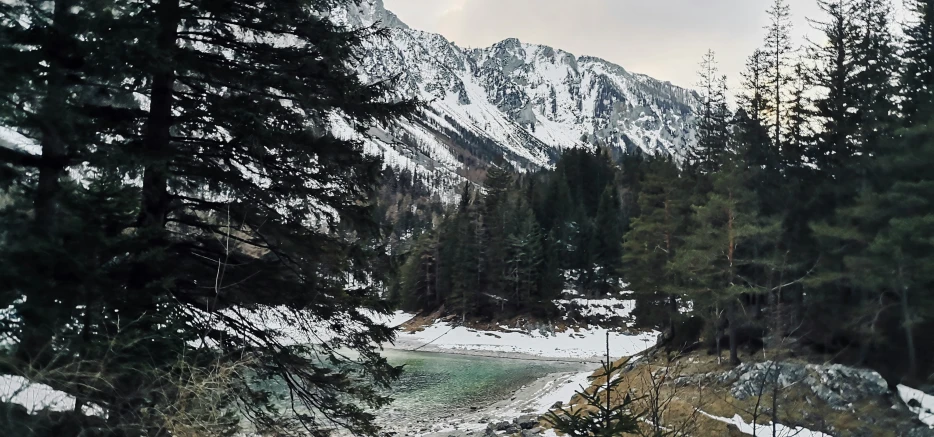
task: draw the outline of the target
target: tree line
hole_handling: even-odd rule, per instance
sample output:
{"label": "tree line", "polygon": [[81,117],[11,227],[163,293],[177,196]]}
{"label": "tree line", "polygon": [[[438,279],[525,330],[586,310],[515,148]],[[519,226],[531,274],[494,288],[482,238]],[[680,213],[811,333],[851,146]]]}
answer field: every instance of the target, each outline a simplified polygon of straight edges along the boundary
{"label": "tree line", "polygon": [[437,226],[422,233],[409,249],[391,293],[404,310],[436,309],[444,305],[447,310],[465,317],[500,317],[531,313],[544,316],[553,312],[552,301],[568,287],[593,295],[604,294],[619,286],[620,247],[618,242],[624,232],[618,179],[623,176],[606,153],[596,154],[583,150],[573,150],[564,154],[554,170],[518,176],[497,165],[489,167],[482,189],[466,182],[459,204]]}
{"label": "tree line", "polygon": [[[642,212],[625,239],[626,275],[634,290],[654,292],[657,301],[686,299],[693,303],[693,315],[704,319],[713,339],[728,331],[730,360],[738,363],[737,345],[745,338],[756,337],[770,347],[791,336],[840,360],[877,367],[891,382],[903,377],[920,381],[931,375],[933,357],[916,337],[930,331],[934,295],[931,291],[932,219],[930,159],[934,113],[934,1],[909,1],[910,20],[905,24],[903,40],[895,37],[891,3],[885,0],[818,1],[825,16],[813,22],[823,38],[797,51],[790,46],[790,11],[784,0],[776,0],[769,12],[771,20],[763,48],[749,56],[736,111],[728,110],[724,77],[718,73],[712,53],[702,60],[697,149],[675,178],[691,182],[679,185],[657,172],[643,185]],[[679,316],[672,307],[668,314],[671,338],[681,338],[675,330]]]}

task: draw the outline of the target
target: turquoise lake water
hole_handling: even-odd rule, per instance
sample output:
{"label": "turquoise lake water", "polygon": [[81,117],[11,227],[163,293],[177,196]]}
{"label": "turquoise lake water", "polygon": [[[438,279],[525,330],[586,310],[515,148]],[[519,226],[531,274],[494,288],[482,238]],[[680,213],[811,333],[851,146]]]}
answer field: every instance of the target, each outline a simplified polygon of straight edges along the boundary
{"label": "turquoise lake water", "polygon": [[404,365],[405,372],[391,392],[396,401],[387,408],[394,414],[415,417],[430,417],[442,412],[449,414],[470,410],[471,407],[483,407],[504,399],[508,399],[521,387],[551,373],[579,370],[581,364],[564,362],[534,361],[449,354],[388,350],[383,353],[393,365]]}

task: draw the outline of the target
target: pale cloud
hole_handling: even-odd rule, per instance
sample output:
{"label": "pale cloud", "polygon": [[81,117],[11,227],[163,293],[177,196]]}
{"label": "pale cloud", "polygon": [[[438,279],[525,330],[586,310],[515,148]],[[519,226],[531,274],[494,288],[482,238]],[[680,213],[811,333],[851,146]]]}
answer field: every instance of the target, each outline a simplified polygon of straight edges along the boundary
{"label": "pale cloud", "polygon": [[[386,6],[413,28],[439,33],[463,47],[484,47],[512,36],[528,43],[546,44],[579,55],[597,56],[618,64],[631,71],[642,73],[683,86],[692,87],[696,82],[696,73],[701,56],[710,48],[716,52],[723,72],[729,76],[731,85],[735,86],[746,59],[762,43],[768,18],[765,12],[773,0],[385,0]],[[804,34],[812,31],[806,17],[820,17],[815,0],[789,0],[793,15],[797,44],[804,44]]]}

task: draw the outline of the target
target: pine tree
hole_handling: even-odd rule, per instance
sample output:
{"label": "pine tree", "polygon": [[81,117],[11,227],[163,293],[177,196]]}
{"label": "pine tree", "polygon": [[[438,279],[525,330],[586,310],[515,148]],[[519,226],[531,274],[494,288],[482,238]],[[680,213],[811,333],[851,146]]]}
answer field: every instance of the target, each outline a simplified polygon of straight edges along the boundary
{"label": "pine tree", "polygon": [[752,170],[753,186],[763,209],[775,212],[780,210],[787,205],[786,193],[781,186],[783,181],[781,149],[775,147],[774,139],[769,136],[771,115],[776,109],[768,97],[771,89],[766,79],[769,66],[766,52],[758,50],[747,61],[746,69],[743,73],[742,89],[738,101],[738,109],[731,124],[734,133],[731,137],[733,143],[731,153],[741,153]]}
{"label": "pine tree", "polygon": [[807,70],[803,62],[798,61],[793,67],[789,84],[789,99],[785,116],[787,123],[787,134],[782,150],[782,166],[790,180],[804,178],[805,168],[805,157],[813,137],[813,133],[809,124],[812,114],[812,108],[809,94],[810,88],[806,79]]}
{"label": "pine tree", "polygon": [[[737,330],[741,323],[741,296],[773,292],[768,281],[762,281],[760,273],[763,269],[774,269],[775,263],[769,257],[769,252],[761,249],[775,246],[781,230],[781,221],[774,218],[767,218],[760,213],[757,197],[749,187],[751,180],[747,165],[741,158],[742,154],[736,154],[724,164],[724,170],[715,176],[713,189],[705,203],[695,207],[694,220],[697,224],[684,239],[684,243],[668,268],[687,277],[682,281],[683,287],[689,290],[696,303],[701,303],[712,311],[713,317],[710,323],[719,326],[720,309],[725,307],[730,331],[730,360],[734,365],[739,363],[737,352]],[[718,345],[720,340],[718,335],[715,340]]]}
{"label": "pine tree", "polygon": [[927,291],[934,282],[934,246],[934,202],[934,185],[928,169],[934,158],[934,130],[928,125],[906,131],[902,143],[876,160],[877,172],[885,175],[882,180],[890,182],[880,189],[863,190],[854,206],[838,209],[836,224],[814,223],[815,232],[828,241],[828,246],[846,249],[836,253],[842,257],[845,268],[835,271],[835,277],[864,292],[865,314],[858,316],[862,324],[861,334],[865,343],[879,343],[882,333],[875,323],[880,310],[877,297],[884,299],[889,292],[897,297],[897,306],[900,312],[907,366],[903,369],[909,378],[920,377],[914,334],[917,324],[934,316],[934,301]]}
{"label": "pine tree", "polygon": [[900,85],[903,99],[901,105],[905,125],[914,126],[929,120],[934,112],[934,68],[934,3],[930,0],[911,0],[906,3],[906,8],[912,14],[914,19],[905,26],[904,32],[906,38],[902,55],[904,67]]}
{"label": "pine tree", "polygon": [[606,295],[617,289],[619,285],[619,271],[621,266],[622,254],[623,226],[621,222],[621,218],[619,194],[614,184],[609,184],[603,191],[594,221],[595,225],[595,232],[592,237],[592,251],[596,267],[594,285],[595,292],[601,295]]}
{"label": "pine tree", "polygon": [[768,91],[766,80],[766,71],[768,67],[766,58],[767,54],[764,51],[757,49],[747,60],[745,69],[742,74],[742,86],[743,90],[739,96],[739,106],[743,108],[751,120],[762,125],[766,124],[768,120],[768,113],[773,109],[766,98]]}
{"label": "pine tree", "polygon": [[449,300],[453,308],[460,312],[462,319],[474,314],[477,309],[480,286],[479,282],[477,241],[475,237],[478,224],[476,211],[471,202],[470,182],[464,184],[464,188],[454,221],[454,235],[450,244],[453,246],[454,256],[450,263],[451,277],[451,296]]}
{"label": "pine tree", "polygon": [[626,434],[633,434],[639,431],[640,415],[633,411],[633,405],[637,399],[633,399],[629,393],[621,387],[624,378],[614,376],[622,372],[630,360],[625,359],[613,364],[609,355],[609,334],[607,334],[607,350],[606,361],[602,362],[602,376],[606,381],[602,386],[602,397],[600,390],[589,390],[583,387],[575,394],[580,397],[587,408],[562,408],[549,411],[544,418],[553,425],[556,430],[573,437],[613,437]]}
{"label": "pine tree", "polygon": [[701,171],[709,174],[717,171],[722,155],[728,147],[729,111],[727,107],[727,98],[726,77],[720,75],[713,50],[709,50],[702,60],[699,74],[699,84],[701,95],[701,109],[700,118],[697,123],[697,142],[694,160],[698,161]]}
{"label": "pine tree", "polygon": [[513,177],[509,172],[497,166],[493,166],[488,171],[484,186],[486,191],[483,200],[483,233],[484,239],[482,243],[485,256],[485,263],[482,269],[484,276],[485,292],[504,299],[507,292],[506,286],[507,276],[506,263],[508,255],[507,249],[508,228],[508,191],[513,182]]}
{"label": "pine tree", "polygon": [[515,231],[508,236],[509,254],[507,263],[509,267],[509,274],[507,279],[511,284],[512,291],[510,300],[515,308],[520,311],[529,309],[535,303],[538,292],[538,277],[543,260],[541,230],[530,208],[522,204],[516,212],[517,225]]}
{"label": "pine tree", "polygon": [[[882,148],[891,143],[895,135],[897,106],[895,102],[898,90],[894,86],[898,70],[897,50],[891,30],[891,6],[888,0],[857,0],[855,7],[855,19],[858,30],[855,47],[854,62],[858,70],[854,76],[856,99],[858,103],[857,138],[860,156],[867,160],[878,154]],[[869,183],[870,176],[867,172],[867,166],[863,163],[861,177],[862,183]]]}
{"label": "pine tree", "polygon": [[852,194],[852,184],[843,184],[839,182],[854,180],[857,151],[855,140],[857,120],[852,109],[858,107],[857,85],[856,42],[857,29],[853,20],[854,14],[852,2],[847,0],[836,0],[832,2],[823,1],[818,3],[828,16],[828,22],[818,24],[818,30],[822,31],[827,40],[826,44],[812,46],[809,55],[815,65],[808,76],[821,95],[814,100],[815,116],[820,126],[814,145],[808,153],[809,162],[820,171],[812,174],[820,179],[811,181],[816,192],[813,209],[831,212],[836,205],[845,204]]}
{"label": "pine tree", "polygon": [[655,157],[649,160],[645,179],[642,183],[638,200],[640,215],[632,221],[629,232],[624,236],[623,251],[623,278],[636,293],[637,311],[643,320],[648,320],[652,323],[667,326],[673,336],[678,313],[677,296],[671,286],[675,282],[669,264],[680,246],[689,207],[689,191],[684,187],[675,163],[665,157]]}
{"label": "pine tree", "polygon": [[788,70],[792,50],[791,41],[791,32],[792,28],[790,8],[785,0],[775,0],[768,12],[770,23],[766,28],[765,47],[763,53],[765,60],[764,83],[768,91],[765,95],[769,102],[773,115],[772,121],[766,123],[767,126],[771,126],[773,144],[776,149],[781,149],[783,142],[784,128],[782,118],[784,114],[786,98],[786,86],[789,81]]}

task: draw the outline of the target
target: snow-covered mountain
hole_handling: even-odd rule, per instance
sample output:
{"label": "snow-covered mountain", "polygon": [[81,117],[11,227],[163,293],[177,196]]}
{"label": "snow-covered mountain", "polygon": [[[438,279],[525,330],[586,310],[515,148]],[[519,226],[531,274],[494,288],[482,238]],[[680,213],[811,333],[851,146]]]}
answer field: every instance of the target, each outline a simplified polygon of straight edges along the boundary
{"label": "snow-covered mountain", "polygon": [[501,158],[521,170],[551,165],[564,148],[604,145],[628,151],[638,149],[650,153],[660,152],[680,156],[693,139],[692,108],[696,107],[697,97],[692,91],[636,73],[602,59],[575,55],[546,46],[523,43],[515,39],[508,39],[487,48],[471,49],[459,47],[438,34],[411,29],[384,7],[382,0],[364,0],[359,7],[333,12],[334,21],[356,27],[379,22],[390,29],[390,36],[368,42],[360,72],[370,82],[400,75],[402,96],[419,98],[428,104],[415,118],[401,122],[376,136],[384,140],[372,142],[369,152],[382,154],[389,164],[435,175],[445,185],[456,183],[472,169],[482,168]]}

